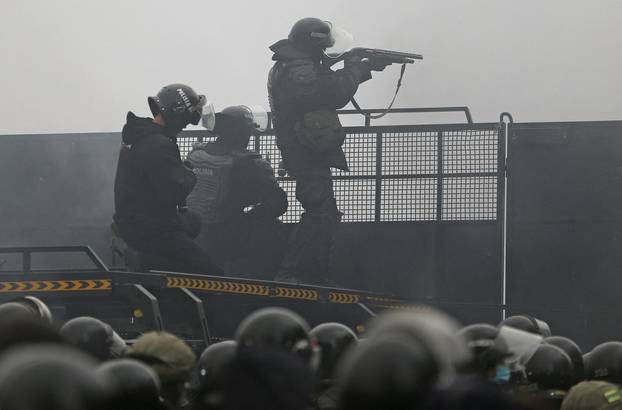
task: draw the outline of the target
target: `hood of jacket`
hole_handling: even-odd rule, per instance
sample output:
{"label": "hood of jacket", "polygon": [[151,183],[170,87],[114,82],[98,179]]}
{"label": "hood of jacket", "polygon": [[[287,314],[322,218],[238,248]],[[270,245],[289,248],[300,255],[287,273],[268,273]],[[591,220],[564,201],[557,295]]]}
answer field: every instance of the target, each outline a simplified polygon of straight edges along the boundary
{"label": "hood of jacket", "polygon": [[145,118],[136,116],[133,112],[128,112],[126,119],[126,123],[122,130],[122,140],[124,144],[131,145],[148,136],[156,134],[163,135],[170,139],[175,140],[177,132],[155,123],[152,118]]}
{"label": "hood of jacket", "polygon": [[282,39],[284,40],[280,40],[269,47],[274,54],[271,60],[278,61],[288,60],[305,59],[313,59],[313,55],[307,52],[295,48],[293,44],[287,39]]}

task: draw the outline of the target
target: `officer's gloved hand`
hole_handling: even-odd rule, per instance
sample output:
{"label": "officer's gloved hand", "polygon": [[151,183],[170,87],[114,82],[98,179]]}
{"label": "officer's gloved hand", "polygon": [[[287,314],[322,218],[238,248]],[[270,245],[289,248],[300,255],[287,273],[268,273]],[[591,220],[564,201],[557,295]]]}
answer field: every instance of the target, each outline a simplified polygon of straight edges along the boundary
{"label": "officer's gloved hand", "polygon": [[365,59],[361,62],[366,65],[367,65],[370,71],[382,71],[388,66],[392,64],[390,61],[382,59]]}
{"label": "officer's gloved hand", "polygon": [[360,57],[355,55],[348,55],[344,60],[344,69],[349,70],[358,74],[358,82],[361,83],[371,78],[371,72],[369,64],[364,60]]}
{"label": "officer's gloved hand", "polygon": [[362,66],[363,59],[360,57],[361,56],[348,54],[344,59],[344,67],[348,68],[353,67],[358,67]]}

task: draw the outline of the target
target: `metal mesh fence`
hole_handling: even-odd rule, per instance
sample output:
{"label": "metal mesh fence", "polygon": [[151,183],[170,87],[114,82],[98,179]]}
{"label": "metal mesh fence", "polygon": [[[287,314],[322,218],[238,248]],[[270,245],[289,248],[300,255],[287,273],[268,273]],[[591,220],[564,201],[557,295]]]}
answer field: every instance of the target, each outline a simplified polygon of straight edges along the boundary
{"label": "metal mesh fence", "polygon": [[[472,124],[461,126],[366,127],[350,129],[344,148],[351,172],[333,171],[338,208],[344,213],[343,222],[468,221],[497,220],[498,165],[500,132],[497,124]],[[257,151],[270,161],[276,173],[281,159],[274,136],[267,134],[252,139],[249,148]],[[296,222],[303,210],[295,198],[295,182],[292,178],[277,176],[279,182],[288,195],[289,209],[281,219],[285,222]],[[178,141],[182,158],[191,150],[192,144],[198,140],[210,141],[211,137],[199,137],[194,134],[182,134]]]}

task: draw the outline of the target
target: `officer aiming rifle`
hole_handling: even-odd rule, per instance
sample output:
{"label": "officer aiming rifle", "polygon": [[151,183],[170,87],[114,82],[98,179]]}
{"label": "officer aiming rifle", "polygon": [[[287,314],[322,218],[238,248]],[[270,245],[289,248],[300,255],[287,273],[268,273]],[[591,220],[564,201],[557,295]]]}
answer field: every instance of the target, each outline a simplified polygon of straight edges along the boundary
{"label": "officer aiming rifle", "polygon": [[[296,197],[303,207],[304,212],[290,239],[284,260],[275,279],[280,281],[314,283],[335,286],[336,282],[330,271],[330,255],[333,249],[334,233],[342,215],[337,208],[332,180],[331,167],[347,171],[348,165],[342,148],[346,135],[336,111],[352,100],[360,84],[372,78],[372,72],[383,71],[389,64],[402,63],[402,76],[406,65],[421,59],[420,55],[364,48],[350,49],[351,36],[346,32],[335,27],[331,23],[315,18],[305,18],[295,23],[286,39],[282,39],[271,46],[275,63],[269,74],[268,89],[277,143],[282,155],[284,168],[296,181]],[[340,60],[344,62],[343,68],[334,70],[330,67]]]}
{"label": "officer aiming rifle", "polygon": [[[392,107],[395,101],[401,87],[403,77],[405,73],[406,64],[414,64],[416,60],[423,60],[423,56],[419,54],[388,50],[363,47],[350,48],[353,41],[353,36],[345,30],[331,25],[331,38],[332,46],[325,51],[322,63],[330,67],[341,61],[353,58],[361,59],[363,62],[367,61],[371,65],[383,65],[401,64],[402,66],[394,95],[387,109],[379,114],[370,116],[371,119],[377,119],[386,115]],[[363,114],[361,108],[353,97],[350,101],[355,108],[359,113]]]}

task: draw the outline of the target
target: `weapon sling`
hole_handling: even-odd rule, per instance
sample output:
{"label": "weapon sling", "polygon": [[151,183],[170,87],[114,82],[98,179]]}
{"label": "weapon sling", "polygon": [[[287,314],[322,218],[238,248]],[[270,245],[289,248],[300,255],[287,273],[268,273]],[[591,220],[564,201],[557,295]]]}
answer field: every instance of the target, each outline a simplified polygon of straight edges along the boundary
{"label": "weapon sling", "polygon": [[[403,78],[405,73],[406,64],[402,64],[399,77],[394,95],[387,109],[380,113],[375,115],[369,114],[370,119],[378,119],[383,117],[389,113],[395,101],[401,87]],[[350,101],[358,113],[362,115],[366,115],[362,110],[360,106],[353,96],[353,98]]]}

